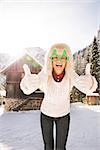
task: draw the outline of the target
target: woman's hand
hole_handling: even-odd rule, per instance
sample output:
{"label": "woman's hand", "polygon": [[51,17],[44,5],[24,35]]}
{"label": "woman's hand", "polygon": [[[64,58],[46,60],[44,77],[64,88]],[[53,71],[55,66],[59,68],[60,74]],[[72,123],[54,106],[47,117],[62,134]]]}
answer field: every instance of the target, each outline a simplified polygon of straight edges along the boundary
{"label": "woman's hand", "polygon": [[86,65],[85,74],[87,75],[91,75],[90,71],[91,63],[89,63]]}
{"label": "woman's hand", "polygon": [[89,90],[93,87],[94,82],[93,77],[90,72],[91,63],[88,63],[86,66],[85,73],[85,77],[86,81],[90,87]]}
{"label": "woman's hand", "polygon": [[86,66],[85,73],[85,75],[77,76],[75,81],[74,86],[82,92],[86,94],[89,94],[94,92],[97,88],[98,84],[94,76],[91,75],[90,70],[90,65],[92,64],[88,63]]}
{"label": "woman's hand", "polygon": [[31,74],[30,69],[27,64],[24,64],[23,67],[25,75],[27,75]]}
{"label": "woman's hand", "polygon": [[31,74],[30,70],[28,66],[29,65],[24,64],[23,67],[25,76],[24,74],[24,76],[22,80],[21,79],[20,87],[24,93],[28,95],[35,91],[35,90],[39,88],[39,84],[40,84],[38,76],[35,74]]}

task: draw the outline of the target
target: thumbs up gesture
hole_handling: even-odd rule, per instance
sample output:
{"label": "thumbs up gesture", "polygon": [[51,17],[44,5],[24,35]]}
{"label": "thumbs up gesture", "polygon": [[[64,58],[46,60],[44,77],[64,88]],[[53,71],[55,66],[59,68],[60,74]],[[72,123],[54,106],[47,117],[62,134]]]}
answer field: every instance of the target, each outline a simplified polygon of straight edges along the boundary
{"label": "thumbs up gesture", "polygon": [[88,85],[90,91],[93,92],[97,89],[98,85],[97,81],[95,77],[91,75],[90,70],[91,63],[88,63],[86,66],[85,73],[85,77],[87,81],[87,85]]}
{"label": "thumbs up gesture", "polygon": [[82,92],[86,94],[86,95],[94,92],[97,88],[98,84],[94,76],[91,75],[90,70],[91,63],[89,63],[86,65],[85,74],[86,75],[81,75],[76,78],[76,85],[75,83],[76,88],[77,88]]}
{"label": "thumbs up gesture", "polygon": [[87,75],[91,75],[90,72],[91,63],[89,63],[86,65],[85,74]]}
{"label": "thumbs up gesture", "polygon": [[27,75],[31,74],[30,70],[28,66],[29,65],[24,64],[23,67],[25,75]]}
{"label": "thumbs up gesture", "polygon": [[92,76],[90,72],[91,63],[89,63],[86,65],[85,74],[85,78],[88,83],[88,86],[90,86],[90,90],[91,89],[94,83],[93,77]]}
{"label": "thumbs up gesture", "polygon": [[40,82],[38,77],[39,76],[35,74],[31,74],[31,72],[28,66],[28,65],[25,64],[23,65],[24,73],[25,74],[20,83],[20,87],[24,93],[28,95],[35,91],[37,89],[38,89]]}

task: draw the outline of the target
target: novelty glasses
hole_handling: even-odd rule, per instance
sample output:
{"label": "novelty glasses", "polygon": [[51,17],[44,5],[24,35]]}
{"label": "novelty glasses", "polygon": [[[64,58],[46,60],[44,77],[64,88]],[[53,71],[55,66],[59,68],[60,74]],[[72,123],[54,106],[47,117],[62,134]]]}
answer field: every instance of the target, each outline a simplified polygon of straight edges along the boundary
{"label": "novelty glasses", "polygon": [[63,62],[68,61],[69,60],[69,56],[67,56],[66,52],[66,48],[64,48],[62,54],[60,55],[57,54],[57,50],[59,49],[55,48],[54,49],[54,50],[51,55],[50,58],[52,62],[58,61],[59,60]]}

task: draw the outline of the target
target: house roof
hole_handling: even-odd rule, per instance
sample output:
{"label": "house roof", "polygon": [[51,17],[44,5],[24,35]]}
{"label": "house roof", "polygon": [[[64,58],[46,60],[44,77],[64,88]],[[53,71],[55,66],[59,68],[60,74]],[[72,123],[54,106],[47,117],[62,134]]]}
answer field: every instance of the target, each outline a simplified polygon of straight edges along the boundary
{"label": "house roof", "polygon": [[46,52],[42,49],[38,47],[33,47],[35,48],[30,47],[32,48],[26,48],[25,51],[26,49],[26,54],[30,55],[34,60],[37,60],[35,61],[41,65],[39,66],[43,66],[44,64],[44,56]]}
{"label": "house roof", "polygon": [[10,61],[4,68],[0,70],[0,73],[2,73],[10,66],[22,57],[26,54],[30,56],[39,64],[41,65],[39,66],[43,66],[44,62],[44,59],[45,51],[39,47],[32,47],[28,48],[25,48],[22,54],[19,54],[21,55],[17,57],[12,59],[11,61],[10,59]]}

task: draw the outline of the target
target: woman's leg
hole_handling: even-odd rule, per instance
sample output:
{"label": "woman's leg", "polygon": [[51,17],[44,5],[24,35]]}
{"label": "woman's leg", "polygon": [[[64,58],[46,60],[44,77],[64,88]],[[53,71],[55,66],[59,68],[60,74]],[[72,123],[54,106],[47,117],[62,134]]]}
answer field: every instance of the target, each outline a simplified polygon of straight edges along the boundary
{"label": "woman's leg", "polygon": [[44,142],[44,150],[53,150],[54,149],[54,145],[53,130],[53,126],[54,122],[53,122],[52,118],[47,116],[42,113],[41,114],[41,124],[42,134]]}
{"label": "woman's leg", "polygon": [[66,144],[68,135],[70,120],[70,114],[66,115],[66,116],[56,119],[55,124],[56,122],[56,150],[66,150]]}

